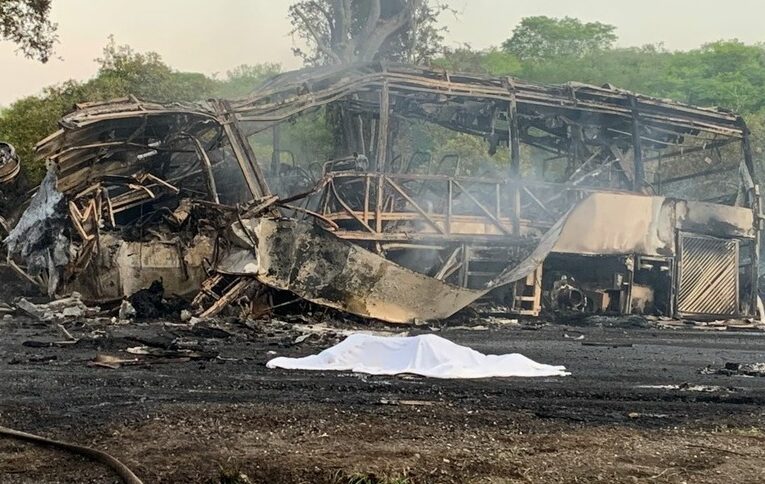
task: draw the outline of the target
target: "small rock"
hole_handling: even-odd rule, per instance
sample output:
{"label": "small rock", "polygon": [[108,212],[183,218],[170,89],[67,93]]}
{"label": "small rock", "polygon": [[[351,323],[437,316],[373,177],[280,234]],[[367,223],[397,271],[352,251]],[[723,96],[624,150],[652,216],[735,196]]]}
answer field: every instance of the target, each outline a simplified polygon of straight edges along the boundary
{"label": "small rock", "polygon": [[180,320],[183,322],[187,322],[191,320],[193,316],[189,310],[183,309],[180,313]]}

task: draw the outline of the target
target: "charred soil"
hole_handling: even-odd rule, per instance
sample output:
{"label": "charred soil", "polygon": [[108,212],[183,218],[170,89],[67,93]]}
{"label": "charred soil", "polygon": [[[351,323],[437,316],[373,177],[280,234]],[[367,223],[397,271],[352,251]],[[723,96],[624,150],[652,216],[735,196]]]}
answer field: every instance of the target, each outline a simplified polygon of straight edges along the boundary
{"label": "charred soil", "polygon": [[[469,330],[441,328],[439,335],[486,353],[519,352],[542,363],[565,364],[573,375],[561,378],[462,380],[435,380],[411,376],[381,377],[347,373],[268,370],[264,362],[276,355],[293,356],[314,353],[343,337],[330,331],[295,341],[302,331],[285,325],[198,327],[194,329],[157,323],[118,325],[88,321],[67,323],[68,331],[80,341],[61,345],[62,333],[53,324],[7,319],[0,323],[0,425],[92,446],[113,454],[149,482],[260,482],[264,483],[429,482],[763,482],[765,378],[709,374],[700,370],[733,362],[765,361],[764,334],[581,327],[557,325]],[[114,482],[108,470],[80,458],[7,440],[0,440],[0,482]],[[195,356],[143,359],[111,369],[87,365],[100,353],[135,360],[127,347],[193,348]]]}

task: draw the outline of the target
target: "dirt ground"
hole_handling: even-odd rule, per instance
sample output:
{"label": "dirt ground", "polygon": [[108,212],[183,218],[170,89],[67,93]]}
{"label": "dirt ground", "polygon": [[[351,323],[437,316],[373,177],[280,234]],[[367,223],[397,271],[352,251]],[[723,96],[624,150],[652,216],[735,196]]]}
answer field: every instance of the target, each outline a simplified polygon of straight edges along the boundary
{"label": "dirt ground", "polygon": [[[275,355],[298,356],[317,352],[342,338],[342,334],[315,335],[295,345],[295,339],[308,328],[289,329],[287,325],[199,327],[192,329],[155,322],[116,325],[105,322],[70,322],[65,325],[78,343],[46,346],[66,339],[55,324],[5,318],[0,324],[0,425],[103,449],[126,463],[144,482],[363,483],[645,482],[693,483],[765,482],[765,378],[721,375],[702,371],[732,362],[765,362],[765,333],[712,332],[620,326],[523,325],[482,329],[439,328],[437,334],[485,353],[519,352],[542,363],[566,365],[572,376],[552,378],[511,378],[452,381],[405,376],[381,377],[347,373],[268,370],[264,363]],[[109,470],[87,460],[9,440],[0,440],[0,483],[117,482]],[[114,369],[88,365],[98,353],[134,359],[124,349],[143,345],[160,349],[181,345],[195,350],[196,359],[156,357]],[[426,327],[409,333],[432,331]]]}

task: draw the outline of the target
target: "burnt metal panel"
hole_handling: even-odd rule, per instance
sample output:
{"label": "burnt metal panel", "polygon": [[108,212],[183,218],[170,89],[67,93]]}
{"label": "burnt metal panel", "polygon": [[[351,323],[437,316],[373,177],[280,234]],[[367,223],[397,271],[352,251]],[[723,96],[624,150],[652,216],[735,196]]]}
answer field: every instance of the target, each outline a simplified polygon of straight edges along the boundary
{"label": "burnt metal panel", "polygon": [[737,316],[739,295],[738,278],[738,241],[734,239],[723,239],[680,232],[679,237],[679,249],[677,303],[677,311],[681,316]]}

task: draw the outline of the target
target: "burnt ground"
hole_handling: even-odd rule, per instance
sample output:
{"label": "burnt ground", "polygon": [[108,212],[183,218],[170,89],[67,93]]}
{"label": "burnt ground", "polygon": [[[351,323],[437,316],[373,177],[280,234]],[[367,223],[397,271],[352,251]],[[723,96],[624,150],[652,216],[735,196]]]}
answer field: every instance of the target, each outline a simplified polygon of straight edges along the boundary
{"label": "burnt ground", "polygon": [[[35,347],[43,343],[65,339],[54,324],[7,319],[0,322],[0,425],[96,447],[121,459],[147,482],[258,482],[262,483],[463,482],[765,482],[765,378],[706,374],[700,370],[733,362],[765,362],[765,333],[750,333],[549,325],[533,330],[515,326],[484,330],[442,329],[440,335],[486,353],[519,352],[542,363],[565,364],[573,375],[559,378],[512,378],[452,381],[411,377],[377,377],[346,373],[268,370],[264,362],[277,355],[306,355],[333,344],[336,338],[326,336],[291,345],[297,333],[265,327],[225,326],[227,332],[169,327],[159,323],[121,325],[88,322],[65,325],[80,342],[60,347]],[[79,482],[116,482],[108,470],[87,460],[9,440],[0,440],[0,483]],[[177,338],[198,350],[203,359],[183,361],[168,357],[114,369],[87,366],[97,353],[134,358],[123,350],[143,344],[162,347]]]}

